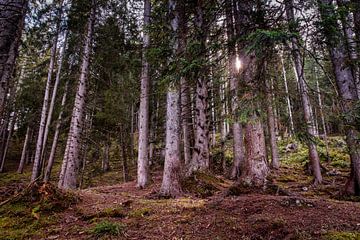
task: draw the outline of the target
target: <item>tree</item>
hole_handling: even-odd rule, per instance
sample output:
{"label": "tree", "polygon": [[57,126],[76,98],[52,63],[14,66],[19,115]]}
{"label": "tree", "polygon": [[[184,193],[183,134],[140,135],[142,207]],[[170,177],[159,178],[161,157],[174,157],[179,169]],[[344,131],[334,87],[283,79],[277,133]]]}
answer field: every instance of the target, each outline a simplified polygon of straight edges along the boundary
{"label": "tree", "polygon": [[193,152],[189,170],[190,175],[193,171],[204,171],[209,169],[210,154],[209,145],[209,132],[208,99],[209,101],[208,92],[209,76],[207,76],[206,55],[206,42],[209,30],[209,14],[206,8],[206,6],[213,3],[211,1],[205,4],[203,1],[196,1],[194,24],[195,26],[195,37],[196,35],[194,50],[192,53],[199,65],[197,72],[195,75],[196,80],[195,97],[195,114],[194,118],[195,122],[195,139]]}
{"label": "tree", "polygon": [[49,116],[48,115],[49,100],[51,88],[53,73],[55,67],[57,48],[58,41],[60,29],[61,15],[62,11],[60,6],[60,9],[57,14],[58,19],[56,25],[56,30],[54,38],[52,42],[50,57],[50,61],[48,70],[48,74],[46,84],[43,102],[40,121],[38,134],[37,139],[35,155],[34,163],[32,172],[31,181],[34,181],[39,178],[43,164],[42,154],[44,150],[44,143],[43,145],[44,140],[47,136],[44,134],[47,132],[46,127],[46,120]]}
{"label": "tree", "polygon": [[148,181],[149,173],[149,100],[150,77],[149,74],[149,63],[147,59],[146,52],[148,50],[150,43],[150,37],[148,33],[149,29],[151,9],[150,0],[144,0],[144,22],[143,29],[144,27],[143,44],[143,57],[142,62],[141,85],[140,105],[139,114],[139,135],[138,166],[137,183],[138,187],[143,188],[147,185]]}
{"label": "tree", "polygon": [[[265,185],[267,176],[269,172],[269,168],[267,164],[266,154],[265,139],[263,128],[263,124],[260,115],[261,103],[259,97],[261,92],[258,86],[260,84],[262,74],[264,74],[264,59],[258,56],[254,50],[247,50],[250,44],[249,41],[243,40],[238,42],[239,46],[239,57],[242,63],[242,67],[240,71],[240,77],[242,81],[241,89],[244,89],[240,100],[242,108],[241,109],[245,115],[246,120],[245,125],[245,156],[244,165],[238,183],[248,186],[260,187]],[[261,26],[263,16],[262,5],[257,5],[255,1],[239,1],[238,6],[242,13],[238,21],[239,27],[245,30],[243,32],[249,36],[253,31],[251,25]],[[252,18],[253,14],[259,16],[258,18]]]}
{"label": "tree", "polygon": [[[169,85],[167,91],[167,100],[166,123],[165,157],[164,169],[162,183],[160,191],[161,196],[176,197],[182,192],[180,181],[181,164],[180,145],[180,103],[180,89],[179,84],[174,78],[173,80]],[[181,16],[183,16],[180,11],[184,11],[183,2],[178,0],[169,0],[169,12],[171,17],[170,22],[173,36],[171,44],[174,58],[176,59],[179,53],[178,51],[179,41],[179,24]]]}
{"label": "tree", "polygon": [[315,135],[314,116],[312,115],[311,104],[309,96],[308,89],[305,78],[302,58],[300,50],[300,43],[298,37],[298,31],[296,25],[296,21],[294,11],[294,7],[293,0],[285,0],[285,4],[286,14],[290,32],[294,34],[290,39],[291,45],[292,55],[295,67],[296,75],[299,82],[299,89],[301,97],[303,107],[304,117],[306,124],[306,129],[308,137],[307,143],[309,150],[309,155],[311,166],[311,170],[314,176],[314,184],[316,185],[321,183],[322,179],[320,166],[320,162],[315,142]]}
{"label": "tree", "polygon": [[85,108],[85,101],[87,90],[86,86],[88,78],[89,71],[90,57],[92,46],[91,47],[93,36],[95,19],[96,17],[96,0],[92,0],[90,13],[88,18],[87,29],[82,59],[81,70],[73,109],[72,114],[69,133],[68,135],[64,157],[62,164],[58,187],[66,189],[75,189],[77,186],[77,174],[80,163],[79,155],[80,151],[81,135],[83,127],[83,120]]}
{"label": "tree", "polygon": [[240,124],[239,119],[238,94],[239,82],[238,84],[239,79],[235,72],[236,71],[235,66],[237,58],[236,57],[236,51],[235,32],[233,18],[233,12],[238,10],[232,5],[231,1],[227,1],[225,6],[226,18],[227,39],[228,60],[228,64],[230,83],[231,106],[234,116],[232,128],[233,134],[233,149],[234,155],[233,166],[231,172],[231,178],[236,179],[240,176],[241,168],[242,163],[243,165],[244,157],[243,129],[241,122]]}
{"label": "tree", "polygon": [[357,90],[353,76],[351,67],[348,63],[348,54],[344,45],[345,37],[340,31],[340,28],[335,17],[336,15],[335,7],[331,0],[318,0],[318,5],[321,18],[321,25],[330,56],[336,81],[337,88],[340,95],[340,103],[344,117],[343,121],[345,126],[346,140],[349,149],[351,161],[351,173],[345,189],[346,192],[352,194],[360,195],[360,146],[359,141],[360,135],[358,127],[354,121],[355,107],[358,100]]}
{"label": "tree", "polygon": [[0,113],[1,116],[3,112],[9,86],[11,85],[10,81],[12,80],[13,74],[15,67],[16,60],[18,55],[18,49],[20,44],[23,27],[24,23],[24,19],[26,14],[28,2],[27,0],[0,0],[0,30],[1,34],[0,47]]}

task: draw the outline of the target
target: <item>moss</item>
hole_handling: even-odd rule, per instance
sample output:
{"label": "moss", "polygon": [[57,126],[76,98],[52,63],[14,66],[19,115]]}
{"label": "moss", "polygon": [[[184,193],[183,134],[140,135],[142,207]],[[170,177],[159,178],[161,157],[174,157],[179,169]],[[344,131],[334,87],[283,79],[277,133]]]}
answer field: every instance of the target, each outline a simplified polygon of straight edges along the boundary
{"label": "moss", "polygon": [[324,240],[359,240],[360,238],[360,232],[328,232],[330,233],[326,233],[323,237]]}
{"label": "moss", "polygon": [[187,178],[182,181],[182,185],[185,192],[191,193],[198,197],[203,198],[205,198],[214,195],[214,193],[225,189],[231,185],[229,184],[223,180],[213,175],[207,173],[201,172],[196,172],[191,175],[191,176]]}
{"label": "moss", "polygon": [[114,208],[105,208],[104,210],[97,212],[89,214],[84,213],[80,210],[77,211],[78,215],[80,215],[82,219],[86,221],[90,220],[93,221],[94,219],[110,217],[108,218],[123,218],[127,215],[122,207],[116,207]]}
{"label": "moss", "polygon": [[148,208],[138,208],[140,209],[135,209],[128,213],[129,218],[130,217],[139,218],[151,215],[152,213],[152,209]]}
{"label": "moss", "polygon": [[125,226],[124,224],[114,223],[107,221],[102,221],[94,226],[90,231],[92,234],[98,237],[100,237],[106,235],[118,236],[124,233]]}

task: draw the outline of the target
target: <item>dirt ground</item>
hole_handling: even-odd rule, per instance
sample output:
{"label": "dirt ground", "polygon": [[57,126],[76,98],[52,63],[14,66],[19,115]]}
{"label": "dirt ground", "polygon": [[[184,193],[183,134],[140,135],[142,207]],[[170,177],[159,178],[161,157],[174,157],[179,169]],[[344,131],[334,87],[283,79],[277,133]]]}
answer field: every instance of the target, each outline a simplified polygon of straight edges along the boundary
{"label": "dirt ground", "polygon": [[[177,199],[157,199],[152,197],[154,192],[159,188],[160,178],[156,177],[153,184],[145,190],[137,189],[134,182],[111,186],[94,188],[78,191],[81,201],[64,212],[58,215],[59,222],[44,231],[44,239],[360,239],[360,203],[356,202],[334,200],[328,197],[309,197],[296,192],[291,196],[281,196],[256,193],[240,194],[240,196],[226,196],[225,191],[219,191],[213,196],[206,198],[197,198],[189,194]],[[111,235],[95,236],[88,231],[96,224],[105,220],[114,223],[120,223],[122,227],[121,234]],[[295,187],[290,185],[289,189]]]}

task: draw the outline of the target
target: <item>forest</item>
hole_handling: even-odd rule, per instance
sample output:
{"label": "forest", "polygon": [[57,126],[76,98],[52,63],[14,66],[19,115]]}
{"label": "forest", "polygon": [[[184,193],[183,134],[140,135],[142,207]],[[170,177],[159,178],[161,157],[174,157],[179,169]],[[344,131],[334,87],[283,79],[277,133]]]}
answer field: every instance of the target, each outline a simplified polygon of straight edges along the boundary
{"label": "forest", "polygon": [[0,240],[31,239],[153,239],[184,240],[188,239],[291,240],[360,240],[360,0],[0,0]]}

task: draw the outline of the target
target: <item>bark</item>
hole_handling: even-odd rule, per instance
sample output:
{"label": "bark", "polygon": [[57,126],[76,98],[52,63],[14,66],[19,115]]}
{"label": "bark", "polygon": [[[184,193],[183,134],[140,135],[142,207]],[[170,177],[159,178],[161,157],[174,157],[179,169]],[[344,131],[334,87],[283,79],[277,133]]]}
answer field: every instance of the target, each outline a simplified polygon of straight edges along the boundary
{"label": "bark", "polygon": [[[195,140],[193,153],[191,162],[189,170],[189,174],[195,171],[204,171],[209,169],[209,160],[210,156],[209,145],[209,127],[208,104],[208,85],[207,66],[201,66],[197,74],[196,84],[195,107]],[[207,34],[208,30],[207,26],[208,24],[205,20],[206,17],[204,11],[204,7],[202,1],[198,1],[196,7],[195,22],[196,32],[197,36],[196,37],[199,44],[198,55],[197,57],[203,60],[205,59],[206,43]]]}
{"label": "bark", "polygon": [[44,161],[44,155],[45,153],[47,140],[53,113],[54,109],[57,92],[58,86],[60,82],[64,55],[65,53],[66,46],[67,40],[67,31],[65,34],[63,47],[60,53],[58,69],[57,70],[55,82],[53,87],[51,100],[50,105],[48,111],[45,128],[44,131],[42,146],[41,161]]}
{"label": "bark", "polygon": [[238,99],[239,78],[237,77],[235,72],[236,52],[236,48],[234,38],[235,33],[234,32],[233,11],[233,7],[230,1],[227,0],[225,10],[226,8],[226,24],[228,43],[228,70],[230,81],[230,89],[231,105],[233,116],[233,123],[232,127],[233,135],[233,150],[234,156],[232,169],[230,178],[237,179],[241,173],[241,166],[244,161],[244,153],[243,132],[243,128],[241,124],[238,119],[239,118]]}
{"label": "bark", "polygon": [[51,51],[50,62],[44,96],[42,108],[40,121],[36,147],[34,162],[31,179],[31,181],[37,180],[41,173],[41,168],[43,164],[42,160],[43,144],[44,136],[46,125],[47,114],[49,102],[50,90],[52,82],[52,77],[54,69],[56,58],[57,45],[58,41],[59,23],[56,25],[57,31],[53,40]]}
{"label": "bark", "polygon": [[343,12],[341,15],[341,20],[343,32],[344,32],[345,40],[350,61],[354,81],[357,88],[357,93],[359,97],[360,95],[360,74],[359,69],[360,71],[358,60],[358,44],[356,41],[356,37],[354,33],[353,22],[354,24],[354,19],[350,12],[350,7],[351,1],[349,0],[337,0],[338,5],[343,8]]}
{"label": "bark", "polygon": [[89,69],[92,39],[93,37],[94,25],[96,14],[96,0],[92,0],[92,5],[90,14],[88,20],[87,27],[87,31],[85,40],[83,57],[82,58],[81,71],[74,105],[66,147],[65,153],[62,165],[62,168],[58,185],[59,188],[68,189],[75,189],[77,186],[77,180],[78,170],[80,162],[79,156],[81,145],[80,146],[83,127],[83,117],[85,109],[85,101],[87,90],[86,85],[87,85]]}
{"label": "bark", "polygon": [[0,116],[2,116],[5,104],[7,92],[12,80],[15,67],[15,63],[18,55],[18,49],[20,44],[21,38],[28,2],[27,0],[0,0],[0,31],[1,35],[0,42]]}
{"label": "bark", "polygon": [[64,112],[64,107],[65,105],[68,92],[68,86],[69,82],[67,80],[65,87],[64,92],[61,103],[61,110],[57,119],[54,136],[49,157],[47,164],[46,170],[44,176],[44,182],[48,182],[50,179],[52,169],[55,159],[56,150],[58,142],[60,132],[60,128],[62,124],[62,120]]}
{"label": "bark", "polygon": [[293,117],[292,112],[292,110],[290,98],[288,87],[287,76],[285,67],[283,57],[281,54],[280,59],[281,57],[281,61],[283,76],[285,89],[286,97],[287,107],[289,116],[290,126],[290,136],[291,136],[295,133]]}
{"label": "bark", "polygon": [[[345,41],[341,38],[336,41],[333,40],[329,34],[325,34],[326,40],[332,63],[337,86],[341,99],[340,104],[344,115],[354,114],[352,112],[358,99],[357,91],[352,72],[350,67],[347,63],[347,53],[343,41]],[[345,187],[345,191],[351,194],[360,194],[360,134],[356,129],[356,123],[352,122],[348,116],[344,120],[346,136],[346,141],[349,149],[351,161],[351,174]],[[331,0],[318,0],[320,14],[323,22],[328,22],[335,14],[334,6]],[[340,37],[341,36],[340,29],[337,22],[333,22],[331,26],[331,32],[336,30]]]}
{"label": "bark", "polygon": [[125,134],[122,128],[121,132],[122,132],[120,141],[121,149],[122,163],[123,177],[123,181],[126,182],[129,180],[128,165],[128,160],[127,147],[125,139]]}
{"label": "bark", "polygon": [[277,143],[277,139],[275,125],[274,105],[272,92],[271,85],[267,80],[266,82],[266,99],[267,119],[268,127],[270,138],[271,154],[272,162],[272,166],[274,169],[278,169],[280,164],[279,161],[279,157]]}
{"label": "bark", "polygon": [[224,84],[221,84],[220,87],[221,108],[221,117],[220,128],[221,140],[220,144],[221,150],[221,158],[223,174],[226,176],[227,174],[227,165],[225,157],[225,143],[227,138],[226,125],[226,107],[225,103],[226,99],[225,92],[225,88]]}
{"label": "bark", "polygon": [[[171,83],[168,88],[167,97],[166,129],[165,154],[165,159],[163,177],[162,183],[160,191],[160,195],[171,197],[175,197],[181,194],[182,191],[180,181],[181,164],[180,137],[181,126],[180,125],[180,110],[181,106],[180,97],[180,88],[177,83]],[[181,13],[184,9],[183,2],[178,0],[169,0],[169,10],[171,18],[171,27],[174,36],[172,42],[173,54],[176,58],[178,56],[179,36],[179,23],[182,15]]]}
{"label": "bark", "polygon": [[360,43],[360,2],[357,0],[351,0],[353,7],[353,11],[355,31],[357,42],[359,45]]}
{"label": "bark", "polygon": [[151,10],[150,0],[144,0],[144,12],[143,51],[141,83],[140,105],[139,114],[139,142],[138,151],[137,186],[140,188],[144,188],[148,184],[149,170],[149,100],[150,102],[149,93],[150,83],[149,68],[149,64],[146,56],[146,52],[149,47],[150,43],[150,38],[149,33],[147,28],[149,27]]}
{"label": "bark", "polygon": [[191,149],[191,140],[193,135],[192,128],[191,112],[190,97],[189,88],[187,79],[183,77],[182,79],[181,77],[181,112],[182,128],[183,136],[184,158],[184,162],[187,167],[190,164],[192,156]]}
{"label": "bark", "polygon": [[102,163],[102,168],[103,172],[106,172],[110,170],[109,157],[110,153],[110,149],[111,143],[109,138],[105,143],[104,155]]}
{"label": "bark", "polygon": [[28,146],[30,138],[31,128],[29,124],[26,131],[26,133],[25,138],[22,151],[21,157],[18,169],[17,168],[17,173],[23,173],[24,166],[26,161],[26,153],[28,149]]}
{"label": "bark", "polygon": [[[310,138],[315,138],[315,132],[314,119],[312,115],[310,99],[308,93],[307,85],[305,79],[303,66],[302,59],[299,47],[300,45],[298,38],[294,36],[291,39],[291,46],[295,69],[296,73],[299,83],[299,87],[303,108],[304,115],[304,119],[306,123],[306,130],[309,137]],[[316,146],[316,144],[310,139],[307,143],[309,150],[309,154],[311,166],[314,177],[314,184],[316,185],[322,183],[322,178],[320,166],[320,162]],[[285,0],[285,5],[287,18],[289,25],[289,30],[292,32],[299,32],[294,25],[295,21],[295,16],[294,11],[293,0]]]}
{"label": "bark", "polygon": [[255,114],[253,114],[246,125],[245,132],[245,139],[246,157],[244,163],[243,171],[239,179],[241,183],[247,186],[252,186],[259,187],[263,186],[266,182],[266,178],[269,172],[269,168],[267,164],[266,158],[265,135],[264,137],[263,127],[259,117]]}
{"label": "bark", "polygon": [[0,169],[0,173],[4,171],[4,167],[8,150],[9,148],[10,143],[16,121],[17,117],[17,112],[15,111],[12,116],[9,123],[9,130],[7,138],[4,149],[2,153],[2,156]]}
{"label": "bark", "polygon": [[324,114],[323,106],[322,102],[322,98],[320,89],[318,80],[316,81],[317,87],[318,101],[320,113],[321,123],[322,123],[323,135],[325,146],[327,156],[327,160],[330,160],[329,155],[328,137],[327,132],[326,124]]}

